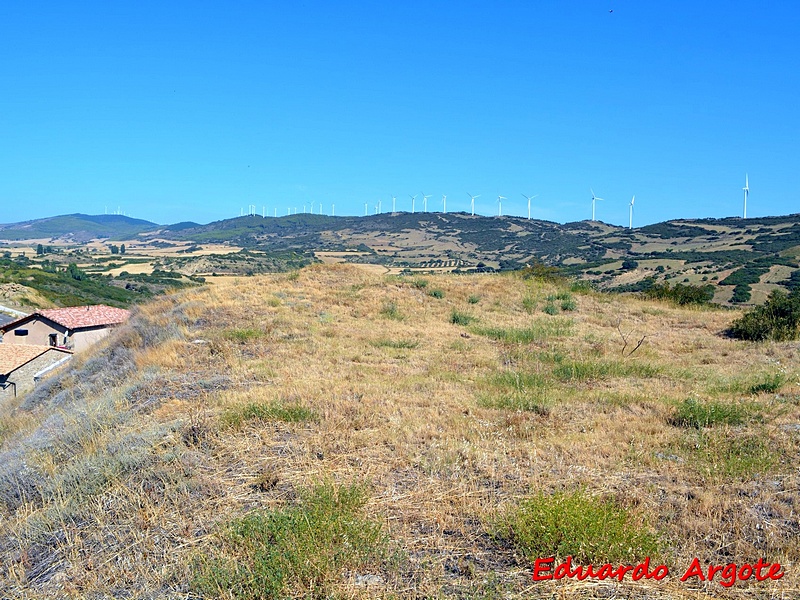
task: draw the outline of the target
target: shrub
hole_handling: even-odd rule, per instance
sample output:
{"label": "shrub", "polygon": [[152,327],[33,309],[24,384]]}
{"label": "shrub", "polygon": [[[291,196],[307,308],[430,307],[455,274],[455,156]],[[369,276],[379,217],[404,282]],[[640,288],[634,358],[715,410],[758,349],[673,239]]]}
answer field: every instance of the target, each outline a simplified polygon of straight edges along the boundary
{"label": "shrub", "polygon": [[480,299],[480,297],[476,295],[470,295],[467,300],[469,304],[475,304],[479,303]]}
{"label": "shrub", "polygon": [[554,315],[558,313],[558,309],[553,302],[548,302],[543,309],[543,313],[544,312],[549,315]]}
{"label": "shrub", "polygon": [[367,498],[364,490],[356,485],[336,488],[328,483],[302,493],[300,504],[283,510],[253,513],[231,523],[223,539],[223,550],[231,557],[227,559],[206,559],[195,564],[194,586],[201,594],[249,599],[300,597],[311,598],[330,598],[332,588],[346,570],[370,571],[378,568],[388,555],[388,540],[379,521],[365,517],[362,513]]}
{"label": "shrub", "polygon": [[441,299],[444,297],[444,293],[442,290],[438,289],[432,289],[434,290],[430,290],[429,295],[437,299]]}
{"label": "shrub", "polygon": [[450,322],[453,324],[465,326],[469,324],[476,319],[469,314],[458,311],[453,308],[450,318]]}
{"label": "shrub", "polygon": [[780,290],[774,290],[767,299],[764,305],[755,308],[733,322],[729,331],[732,336],[741,339],[753,341],[773,340],[782,341],[797,339],[800,322],[800,290],[794,291],[788,295]]}
{"label": "shrub", "polygon": [[714,298],[714,288],[712,285],[700,286],[677,284],[672,288],[668,282],[661,284],[654,284],[644,292],[644,296],[648,298],[669,300],[679,305],[695,304],[700,305],[709,303]]}
{"label": "shrub", "polygon": [[751,297],[751,289],[750,285],[746,284],[740,284],[735,286],[731,299],[731,303],[745,303],[750,301]]}
{"label": "shrub", "polygon": [[652,533],[630,513],[613,501],[593,497],[582,491],[551,494],[540,493],[522,503],[502,516],[494,531],[496,539],[509,541],[529,560],[539,557],[551,557],[564,558],[571,555],[576,563],[598,563],[605,562],[618,563],[633,562],[648,556],[652,557],[658,554],[660,544],[657,536]]}

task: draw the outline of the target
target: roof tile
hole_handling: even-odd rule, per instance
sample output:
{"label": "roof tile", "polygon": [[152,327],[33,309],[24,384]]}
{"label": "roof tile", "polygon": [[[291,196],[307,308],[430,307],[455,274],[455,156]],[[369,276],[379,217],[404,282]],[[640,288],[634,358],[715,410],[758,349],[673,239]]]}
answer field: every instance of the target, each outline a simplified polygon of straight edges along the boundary
{"label": "roof tile", "polygon": [[4,344],[0,343],[0,375],[7,375],[22,366],[50,350],[67,354],[71,354],[71,352],[61,349],[48,346],[11,344]]}

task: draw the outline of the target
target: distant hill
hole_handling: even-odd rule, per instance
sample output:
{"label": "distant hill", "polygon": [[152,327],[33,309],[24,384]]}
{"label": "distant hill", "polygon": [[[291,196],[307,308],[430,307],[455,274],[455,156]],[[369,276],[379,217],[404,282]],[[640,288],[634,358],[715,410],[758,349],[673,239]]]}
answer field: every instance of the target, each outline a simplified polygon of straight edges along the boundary
{"label": "distant hill", "polygon": [[228,243],[260,251],[331,252],[360,251],[337,257],[342,261],[380,264],[390,268],[478,271],[516,269],[537,262],[558,266],[568,273],[590,280],[600,288],[624,291],[641,291],[655,284],[714,286],[716,303],[759,303],[775,288],[792,289],[800,284],[800,215],[754,218],[677,220],[630,229],[591,220],[564,224],[516,217],[487,217],[458,213],[387,213],[364,217],[334,217],[306,214],[272,218],[246,216],[193,227],[165,227],[157,233],[162,238],[203,243]]}
{"label": "distant hill", "polygon": [[105,238],[118,240],[131,238],[144,231],[151,231],[159,226],[155,223],[140,219],[135,219],[121,215],[97,215],[72,214],[9,224],[0,224],[0,239],[7,240],[45,239],[58,240],[81,243],[100,238]]}
{"label": "distant hill", "polygon": [[[164,226],[116,215],[68,215],[0,227],[0,239],[12,240],[42,238],[81,242],[100,237],[119,240],[135,238],[153,243],[178,242],[231,245],[275,257],[316,257],[326,260],[378,264],[394,270],[443,270],[466,272],[520,269],[537,261],[561,268],[565,273],[587,279],[600,288],[621,291],[642,291],[656,284],[714,286],[714,300],[719,303],[761,303],[773,289],[800,287],[800,215],[752,218],[676,220],[630,229],[590,220],[564,224],[512,216],[496,217],[476,216],[465,213],[413,213],[399,212],[360,217],[299,214],[275,218],[251,215],[204,224],[185,222]],[[206,268],[224,273],[228,270],[211,258],[201,258]],[[198,269],[175,259],[164,266],[188,272]],[[269,260],[261,267],[271,269]]]}

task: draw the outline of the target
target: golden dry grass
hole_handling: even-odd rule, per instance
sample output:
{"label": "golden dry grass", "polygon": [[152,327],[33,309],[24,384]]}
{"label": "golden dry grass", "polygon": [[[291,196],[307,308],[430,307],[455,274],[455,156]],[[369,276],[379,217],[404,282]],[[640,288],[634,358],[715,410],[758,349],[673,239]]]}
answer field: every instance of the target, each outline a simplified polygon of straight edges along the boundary
{"label": "golden dry grass", "polygon": [[[574,294],[578,310],[552,316],[542,313],[547,297],[564,290],[555,284],[503,276],[427,276],[425,288],[408,278],[385,277],[346,265],[323,265],[292,274],[245,278],[220,278],[215,285],[167,296],[138,309],[142,331],[122,333],[121,343],[132,348],[136,368],[114,387],[80,405],[90,423],[68,452],[32,442],[56,412],[70,424],[70,405],[1,409],[2,452],[22,451],[30,468],[52,481],[46,498],[0,506],[0,535],[6,590],[42,597],[189,597],[193,560],[217,553],[223,524],[252,510],[277,508],[293,501],[298,490],[322,481],[367,483],[372,494],[366,510],[381,521],[403,560],[400,569],[382,574],[381,584],[361,587],[353,576],[343,576],[338,589],[343,597],[684,598],[798,598],[798,431],[800,424],[797,348],[793,343],[747,344],[720,335],[737,313],[722,310],[677,308],[663,303],[596,294]],[[489,534],[493,520],[533,492],[582,489],[621,504],[663,537],[670,580],[635,584],[566,580],[533,584],[530,564]],[[778,582],[741,583],[729,590],[677,581],[695,555],[704,563],[754,562],[760,557],[783,564],[786,576]],[[687,398],[747,405],[753,418],[738,426],[718,426],[700,431],[670,424],[678,404]],[[230,425],[223,416],[257,402],[306,407],[316,418],[295,423],[253,419]],[[567,332],[519,343],[482,335],[479,328],[546,329],[554,322],[571,323]],[[485,400],[534,399],[542,411],[494,408]],[[752,384],[769,375],[782,378],[778,393],[750,394]],[[450,323],[453,309],[478,319],[466,327]],[[753,446],[765,468],[738,459]],[[513,382],[526,376],[542,385],[514,388]]]}

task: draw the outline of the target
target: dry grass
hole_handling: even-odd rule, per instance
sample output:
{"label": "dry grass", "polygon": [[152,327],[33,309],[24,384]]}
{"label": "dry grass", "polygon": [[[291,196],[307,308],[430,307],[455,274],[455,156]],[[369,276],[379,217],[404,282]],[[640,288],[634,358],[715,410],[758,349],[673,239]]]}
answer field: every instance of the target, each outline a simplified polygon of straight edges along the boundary
{"label": "dry grass", "polygon": [[[185,598],[191,593],[197,562],[219,554],[228,526],[254,511],[284,511],[295,505],[299,492],[324,482],[340,485],[363,481],[370,493],[363,511],[380,523],[399,559],[376,573],[338,572],[333,588],[341,597],[688,598],[789,598],[798,596],[798,440],[800,424],[797,348],[791,343],[746,344],[720,336],[736,313],[680,308],[618,296],[574,294],[577,310],[553,316],[525,309],[563,291],[553,284],[504,276],[425,276],[444,296],[436,299],[410,279],[382,276],[344,265],[324,265],[285,275],[220,280],[213,286],[181,292],[141,307],[136,322],[111,341],[130,350],[130,367],[122,378],[103,383],[98,375],[78,394],[83,376],[78,369],[35,402],[0,409],[0,540],[2,588],[14,596]],[[579,491],[618,505],[661,540],[672,577],[662,582],[615,584],[589,581],[531,582],[531,563],[490,532],[498,517],[538,494]],[[704,563],[754,562],[760,557],[783,564],[786,576],[778,582],[740,583],[730,590],[677,581],[695,555]],[[682,426],[676,416],[685,399],[752,407],[754,417],[700,428]],[[476,317],[468,326],[450,322],[454,310]],[[101,349],[85,366],[97,370],[109,352]],[[286,418],[285,407],[302,411],[308,418]],[[646,341],[630,356],[631,348],[644,335]],[[499,335],[504,332],[536,331],[528,335]],[[390,304],[401,318],[386,317]]]}

